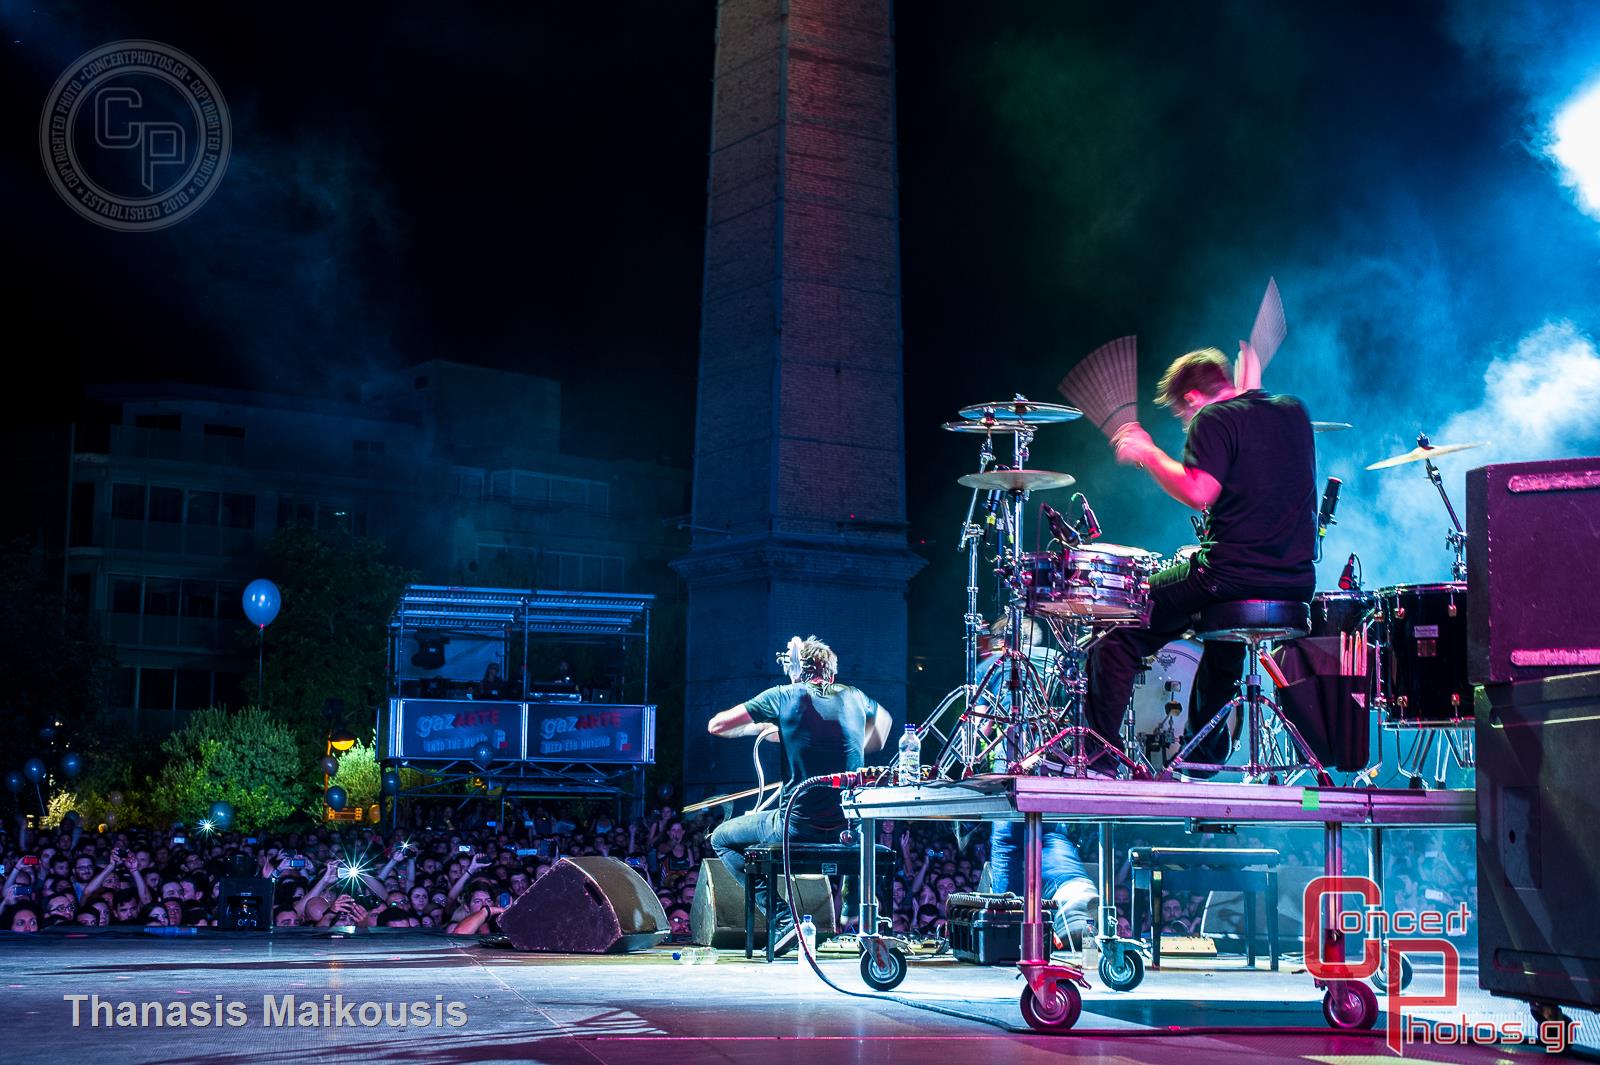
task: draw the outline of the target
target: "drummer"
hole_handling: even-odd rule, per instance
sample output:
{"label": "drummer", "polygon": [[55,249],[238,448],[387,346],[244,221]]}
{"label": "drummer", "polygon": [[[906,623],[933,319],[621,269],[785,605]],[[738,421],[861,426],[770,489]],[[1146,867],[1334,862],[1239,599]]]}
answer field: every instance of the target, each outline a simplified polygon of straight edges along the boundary
{"label": "drummer", "polygon": [[[1244,599],[1311,600],[1315,587],[1314,557],[1316,500],[1313,431],[1305,406],[1297,399],[1260,390],[1254,352],[1241,343],[1241,372],[1236,386],[1227,356],[1215,347],[1194,351],[1175,359],[1159,382],[1155,402],[1170,409],[1188,428],[1182,462],[1168,456],[1136,421],[1112,437],[1118,462],[1142,468],[1172,499],[1206,513],[1199,548],[1192,557],[1151,577],[1151,614],[1148,628],[1119,627],[1099,642],[1090,656],[1087,706],[1090,727],[1116,744],[1141,660],[1190,629],[1192,616],[1210,603]],[[1233,696],[1242,672],[1244,644],[1218,641],[1206,644],[1191,692],[1186,739],[1205,725]],[[1219,728],[1189,756],[1194,762],[1226,762],[1229,737]]]}

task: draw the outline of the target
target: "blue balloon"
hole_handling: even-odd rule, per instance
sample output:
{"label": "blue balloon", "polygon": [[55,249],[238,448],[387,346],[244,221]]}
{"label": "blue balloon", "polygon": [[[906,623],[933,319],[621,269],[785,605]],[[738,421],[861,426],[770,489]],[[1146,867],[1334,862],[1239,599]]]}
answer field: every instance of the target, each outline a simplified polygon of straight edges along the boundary
{"label": "blue balloon", "polygon": [[382,789],[386,794],[395,795],[400,791],[400,778],[398,773],[391,771],[383,773],[381,780]]}
{"label": "blue balloon", "polygon": [[82,758],[77,752],[69,752],[62,757],[61,766],[63,773],[70,779],[78,776],[82,769]]}
{"label": "blue balloon", "polygon": [[14,770],[6,773],[5,780],[7,789],[14,794],[20,793],[24,785],[24,780],[22,774]]}
{"label": "blue balloon", "polygon": [[23,769],[24,774],[29,782],[37,784],[43,780],[46,774],[46,768],[43,762],[37,758],[30,758],[25,763]]}
{"label": "blue balloon", "polygon": [[219,830],[226,830],[232,827],[234,810],[230,803],[223,801],[216,801],[211,804],[209,812],[209,820],[213,823],[213,827]]}
{"label": "blue balloon", "polygon": [[281,597],[278,587],[270,581],[263,579],[258,579],[251,582],[245,589],[243,595],[243,605],[246,616],[254,623],[263,628],[275,619],[281,606]]}
{"label": "blue balloon", "polygon": [[336,812],[343,810],[347,802],[347,795],[344,788],[336,785],[327,789],[325,793],[325,801],[327,806]]}

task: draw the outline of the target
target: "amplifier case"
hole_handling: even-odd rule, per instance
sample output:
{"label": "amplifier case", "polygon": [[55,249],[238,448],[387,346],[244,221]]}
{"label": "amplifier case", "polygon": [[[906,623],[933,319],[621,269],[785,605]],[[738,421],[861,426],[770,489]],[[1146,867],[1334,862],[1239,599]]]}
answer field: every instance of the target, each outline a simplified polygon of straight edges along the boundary
{"label": "amplifier case", "polygon": [[1595,601],[1600,579],[1600,457],[1548,461],[1499,464],[1472,469],[1467,475],[1468,679],[1475,684],[1503,683],[1600,668],[1600,608]]}

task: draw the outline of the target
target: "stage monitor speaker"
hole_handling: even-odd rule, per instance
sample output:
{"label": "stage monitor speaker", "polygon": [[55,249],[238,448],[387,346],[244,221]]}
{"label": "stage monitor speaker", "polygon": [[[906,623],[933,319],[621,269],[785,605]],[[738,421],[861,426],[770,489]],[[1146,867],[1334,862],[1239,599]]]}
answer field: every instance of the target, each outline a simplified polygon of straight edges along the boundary
{"label": "stage monitor speaker", "polygon": [[1491,465],[1467,473],[1468,651],[1468,679],[1476,684],[1495,684],[1600,668],[1600,613],[1593,601],[1600,584],[1600,551],[1595,550],[1596,530],[1600,528],[1600,457]]}
{"label": "stage monitor speaker", "polygon": [[[726,869],[720,858],[703,858],[695,890],[690,916],[691,940],[694,944],[722,949],[742,949],[744,945],[744,929],[745,897],[742,882]],[[833,934],[836,929],[832,890],[827,877],[818,875],[801,875],[796,877],[802,912],[811,913],[821,935]],[[758,911],[756,915],[754,947],[764,948],[766,939],[765,917]],[[781,877],[779,883],[780,896],[785,893]]]}
{"label": "stage monitor speaker", "polygon": [[1600,808],[1594,785],[1594,767],[1600,763],[1600,670],[1476,689],[1477,816],[1477,906],[1480,986],[1489,991],[1530,1001],[1565,1004],[1592,1010],[1600,1008],[1600,923],[1593,920],[1594,900],[1600,896]]}
{"label": "stage monitor speaker", "polygon": [[631,868],[619,859],[604,857],[562,858],[501,915],[501,927],[515,948],[526,951],[597,954],[630,952],[654,947],[669,935],[668,919],[654,890]]}

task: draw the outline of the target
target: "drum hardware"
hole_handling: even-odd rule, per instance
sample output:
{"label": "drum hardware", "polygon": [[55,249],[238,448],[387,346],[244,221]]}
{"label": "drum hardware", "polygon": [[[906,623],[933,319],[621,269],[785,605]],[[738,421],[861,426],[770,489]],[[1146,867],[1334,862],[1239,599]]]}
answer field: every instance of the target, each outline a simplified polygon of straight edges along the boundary
{"label": "drum hardware", "polygon": [[[964,687],[946,697],[923,727],[941,738],[943,747],[935,764],[942,776],[958,770],[964,775],[987,763],[1003,743],[1008,766],[1017,767],[1026,753],[1040,746],[1040,739],[1059,729],[1050,708],[1045,684],[1023,646],[1025,594],[1015,576],[1023,571],[1023,529],[1025,502],[1030,493],[1071,485],[1076,480],[1069,474],[1026,469],[1035,425],[1074,420],[1082,413],[1060,404],[1035,403],[1018,393],[1011,401],[973,405],[959,412],[974,429],[956,428],[959,423],[946,424],[953,431],[983,433],[978,472],[960,477],[959,483],[974,490],[959,543],[969,556],[965,620],[966,670]],[[995,572],[1005,577],[1011,593],[1007,611],[1008,639],[1000,658],[978,677],[979,631],[984,620],[978,609],[978,554],[986,542],[988,528],[996,529],[999,538]],[[980,709],[981,695],[1002,671],[1007,704],[1002,714]],[[1013,435],[1012,467],[991,469],[995,459],[992,436],[997,431]],[[989,492],[984,526],[973,523],[979,492]],[[938,725],[958,701],[963,705],[947,736]]]}
{"label": "drum hardware", "polygon": [[1419,461],[1423,461],[1426,474],[1437,490],[1449,516],[1452,526],[1446,537],[1446,547],[1454,553],[1455,559],[1452,569],[1452,579],[1464,583],[1467,573],[1465,558],[1466,532],[1442,482],[1442,476],[1433,461],[1434,457],[1484,446],[1487,441],[1448,445],[1432,445],[1425,433],[1418,433],[1416,448],[1411,451],[1368,465],[1367,470],[1378,470]]}

